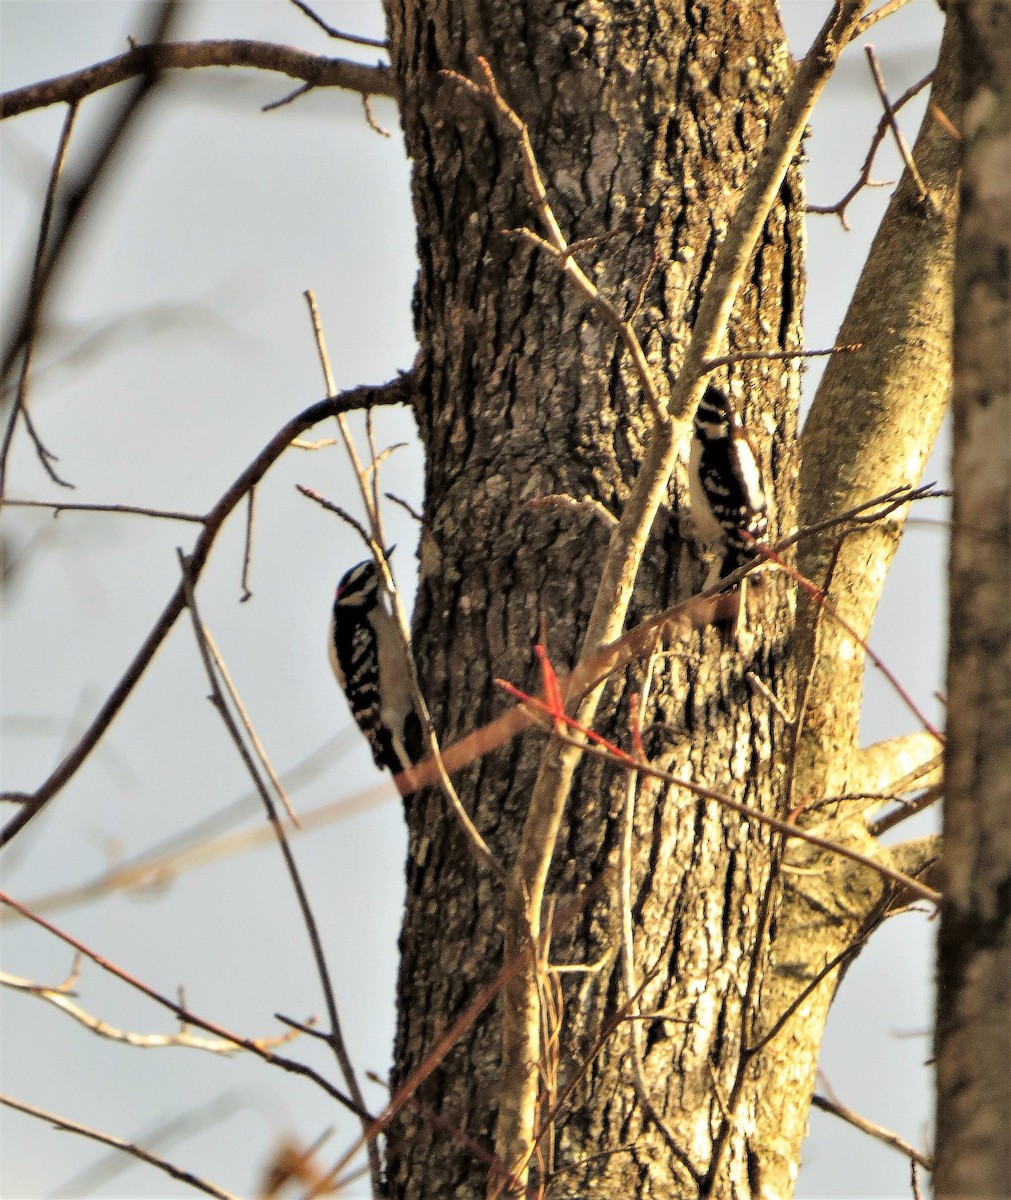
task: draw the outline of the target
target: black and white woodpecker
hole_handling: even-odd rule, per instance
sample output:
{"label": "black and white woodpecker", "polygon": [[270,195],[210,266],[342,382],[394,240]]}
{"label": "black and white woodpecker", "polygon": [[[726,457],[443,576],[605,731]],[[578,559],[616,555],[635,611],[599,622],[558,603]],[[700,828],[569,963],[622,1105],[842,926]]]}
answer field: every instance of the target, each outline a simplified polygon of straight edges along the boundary
{"label": "black and white woodpecker", "polygon": [[397,775],[424,758],[422,723],[416,711],[411,670],[406,661],[397,625],[376,563],[369,558],[346,571],[336,590],[329,630],[329,658],[335,676],[346,696],[351,714],[369,743],[375,765]]}
{"label": "black and white woodpecker", "polygon": [[704,587],[710,588],[756,556],[755,548],[744,535],[762,542],[768,531],[767,497],[756,453],[728,396],[717,386],[709,384],[699,404],[694,421],[694,435],[689,456],[689,495],[693,519],[700,536],[715,556]]}

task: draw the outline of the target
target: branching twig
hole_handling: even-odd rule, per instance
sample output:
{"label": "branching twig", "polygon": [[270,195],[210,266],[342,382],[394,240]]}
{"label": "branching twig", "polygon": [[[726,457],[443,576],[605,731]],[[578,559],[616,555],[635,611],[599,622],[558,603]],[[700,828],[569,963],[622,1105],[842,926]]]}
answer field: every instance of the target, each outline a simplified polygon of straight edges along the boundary
{"label": "branching twig", "polygon": [[[872,137],[869,149],[856,182],[839,201],[831,205],[808,205],[808,212],[823,215],[838,215],[844,229],[849,230],[850,226],[846,216],[846,211],[850,203],[864,187],[877,186],[886,186],[870,180],[870,173],[875,155],[889,127],[889,118],[887,113],[882,115]],[[933,70],[909,88],[892,106],[893,114],[933,81],[935,74]]]}
{"label": "branching twig", "polygon": [[[177,1034],[143,1034],[118,1028],[90,1013],[74,1001],[65,985],[50,987],[6,973],[0,973],[0,987],[35,996],[59,1009],[83,1026],[102,1038],[139,1048],[186,1047],[225,1056],[233,1055],[242,1048],[230,1039],[211,1039],[198,1037],[187,1031],[185,1021]],[[276,1038],[259,1040],[261,1045],[279,1045],[287,1043],[304,1030],[300,1028]]]}
{"label": "branching twig", "polygon": [[928,208],[933,215],[937,214],[936,205],[916,165],[904,136],[898,124],[894,109],[890,102],[882,73],[873,46],[866,46],[865,50],[873,77],[890,127],[902,158],[918,190],[921,202]]}
{"label": "branching twig", "polygon": [[[823,850],[845,857],[875,872],[893,883],[909,889],[922,898],[938,904],[942,898],[939,892],[859,851],[815,834],[791,821],[772,816],[712,789],[654,767],[608,744],[601,745],[599,735],[595,735],[598,745],[581,739],[591,732],[582,727],[572,717],[561,718],[533,697],[526,697],[523,702],[543,727],[561,742],[579,749],[584,753],[605,759],[621,769],[638,773],[684,789],[703,799],[708,800],[777,831]],[[560,724],[577,729],[577,736],[561,731]]]}
{"label": "branching twig", "polygon": [[19,414],[23,415],[34,443],[39,460],[53,481],[63,486],[72,486],[58,476],[51,465],[52,455],[41,443],[28,414],[27,403],[28,381],[37,336],[43,296],[44,264],[48,245],[57,189],[78,110],[78,102],[74,101],[68,107],[51,170],[42,212],[29,288],[22,362],[14,401],[0,447],[0,499],[5,493],[7,463]]}
{"label": "branching twig", "polygon": [[575,285],[594,311],[600,315],[614,332],[628,354],[644,397],[657,424],[667,423],[656,381],[640,342],[631,324],[599,290],[577,264],[550,205],[525,123],[502,97],[488,62],[479,55],[477,63],[483,77],[483,84],[478,84],[453,71],[442,71],[444,75],[480,99],[491,102],[498,117],[506,125],[518,143],[529,196],[548,235],[547,241],[529,230],[515,231],[553,256],[559,268]]}
{"label": "branching twig", "polygon": [[868,832],[876,838],[913,816],[924,811],[943,797],[945,789],[944,783],[940,783],[926,789],[919,797],[892,810],[868,824]]}

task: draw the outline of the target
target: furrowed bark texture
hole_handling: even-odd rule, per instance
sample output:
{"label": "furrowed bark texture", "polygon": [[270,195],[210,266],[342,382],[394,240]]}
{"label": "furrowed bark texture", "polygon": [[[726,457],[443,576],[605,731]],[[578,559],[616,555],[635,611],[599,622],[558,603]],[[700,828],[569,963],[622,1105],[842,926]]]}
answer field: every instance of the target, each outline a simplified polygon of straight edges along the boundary
{"label": "furrowed bark texture", "polygon": [[951,625],[948,666],[948,735],[944,829],[945,896],[939,939],[936,1051],[938,1088],[935,1194],[940,1197],[997,1197],[1011,1194],[1011,1142],[1007,1133],[1011,1106],[1011,734],[1011,574],[1008,557],[1011,540],[1011,5],[967,2],[957,7],[964,38],[963,66],[967,93],[962,130],[964,158],[962,210],[957,246],[954,417],[954,521],[950,567]]}
{"label": "furrowed bark texture", "polygon": [[[473,76],[475,55],[487,57],[505,97],[526,121],[559,223],[570,240],[619,234],[578,254],[582,265],[618,307],[634,304],[657,256],[636,325],[664,390],[678,368],[706,272],[791,71],[773,3],[710,9],[676,3],[505,4],[474,0],[388,0],[390,41],[412,174],[421,266],[415,304],[424,383],[417,414],[429,470],[414,639],[423,685],[444,745],[493,716],[503,707],[495,675],[535,692],[540,681],[533,649],[544,616],[550,655],[560,669],[572,665],[589,613],[610,528],[592,508],[532,507],[529,501],[561,493],[619,512],[649,436],[650,417],[612,332],[588,313],[548,257],[502,231],[534,223],[515,144],[473,97],[437,73],[446,67]],[[645,1075],[655,1103],[699,1177],[710,1165],[739,1063],[744,1007],[772,854],[768,831],[678,791],[641,794],[635,809],[631,901],[642,1012],[666,1014],[644,1024]],[[635,1098],[626,1025],[598,1044],[627,997],[620,962],[621,911],[617,876],[625,779],[591,758],[579,769],[549,887],[559,909],[590,884],[596,889],[552,938],[550,962],[590,968],[558,975],[561,1010],[550,1088],[578,1081],[532,1172],[557,1196],[696,1196],[699,1190]],[[786,585],[773,577],[753,599],[762,613],[736,646],[710,629],[659,660],[644,724],[645,747],[656,763],[773,812],[782,801],[785,734],[770,705],[745,679],[753,671],[778,693],[785,691],[793,609]],[[464,1006],[502,967],[502,889],[476,863],[438,797],[425,793],[409,805],[410,844],[393,1086],[416,1069]],[[389,1132],[389,1185],[393,1197],[484,1196],[489,1163],[427,1116],[422,1105],[490,1151],[500,1067],[499,1021],[493,1004],[420,1089]],[[798,179],[792,172],[766,228],[731,328],[732,350],[799,347],[803,249]],[[532,732],[458,775],[461,797],[497,858],[511,865],[544,741]],[[783,363],[751,362],[733,370],[745,417],[776,486],[778,529],[793,525],[797,372]],[[630,622],[697,590],[705,571],[691,548],[680,474],[647,549]],[[757,1105],[749,1098],[732,1127],[712,1196],[747,1195],[765,1151],[748,1143]],[[641,668],[609,687],[598,726],[628,745],[628,694],[642,685]]]}

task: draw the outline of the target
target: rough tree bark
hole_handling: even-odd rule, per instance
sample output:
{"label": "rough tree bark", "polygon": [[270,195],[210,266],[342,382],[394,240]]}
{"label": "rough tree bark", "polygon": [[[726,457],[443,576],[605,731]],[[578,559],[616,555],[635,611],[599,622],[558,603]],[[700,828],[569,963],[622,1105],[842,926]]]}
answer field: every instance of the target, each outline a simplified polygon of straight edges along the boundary
{"label": "rough tree bark", "polygon": [[954,348],[954,479],[956,492],[950,566],[951,626],[948,669],[949,744],[947,749],[944,833],[945,900],[940,928],[936,1038],[938,1081],[936,1195],[947,1197],[1011,1195],[1011,1140],[1008,1135],[1011,1089],[1011,821],[1011,577],[1008,558],[1011,538],[1011,66],[1011,6],[967,3],[957,6],[964,38],[965,118],[962,126],[965,160],[955,282],[957,311]]}
{"label": "rough tree bark", "polygon": [[[556,214],[569,241],[618,234],[579,253],[581,265],[619,308],[633,308],[648,278],[636,325],[663,392],[677,373],[713,257],[793,71],[774,4],[597,3],[563,6],[387,0],[390,43],[412,173],[421,270],[415,299],[422,385],[415,407],[428,462],[414,641],[423,687],[444,745],[500,711],[494,676],[537,690],[536,643],[544,620],[551,659],[561,669],[575,661],[610,531],[604,511],[619,513],[647,443],[652,418],[612,332],[591,315],[549,258],[502,231],[534,223],[516,148],[479,105],[438,71],[473,73],[476,54],[488,58],[503,93],[527,123]],[[849,903],[820,909],[809,896],[780,921],[782,838],[681,790],[641,790],[634,809],[630,897],[641,1011],[660,1015],[643,1023],[643,1079],[668,1131],[647,1115],[634,1087],[628,1023],[602,1038],[628,996],[620,958],[622,914],[618,869],[627,781],[615,768],[587,759],[577,774],[548,888],[558,908],[592,885],[588,901],[552,935],[551,962],[578,968],[559,975],[558,1085],[581,1078],[532,1175],[554,1196],[787,1196],[792,1189],[834,973],[766,1052],[745,1055],[829,957],[880,920],[888,899],[880,883],[834,874]],[[794,736],[755,679],[794,712],[814,655],[812,624],[795,632],[793,584],[776,573],[752,593],[748,628],[736,641],[708,628],[657,659],[643,743],[654,763],[774,815],[823,796],[855,765],[860,672],[846,677],[844,711],[822,761],[813,738],[802,746],[803,789],[793,781]],[[453,1019],[502,966],[502,887],[476,861],[438,796],[424,792],[407,807],[410,840],[394,1087],[420,1065]],[[501,1072],[499,1016],[492,1005],[440,1065],[389,1131],[388,1183],[393,1197],[484,1196],[490,1167],[453,1129],[490,1148]],[[797,168],[790,171],[734,308],[730,351],[799,349],[803,279],[802,193]],[[715,376],[732,384],[775,491],[774,534],[794,528],[796,513],[798,372],[795,363],[741,362]],[[512,863],[544,741],[531,733],[472,765],[457,778],[462,800],[500,863]],[[679,472],[653,529],[629,618],[631,624],[696,591],[702,579]],[[941,246],[903,304],[911,308],[936,289],[944,306],[953,157],[940,145],[931,164],[939,212],[924,211],[899,189],[898,271],[916,271],[900,239]],[[915,448],[878,436],[877,476],[915,481],[932,440],[929,421]],[[629,694],[643,687],[644,663],[609,686],[597,727],[628,744]],[[828,513],[884,490],[860,482],[817,493]],[[867,631],[884,570],[854,581]],[[909,396],[901,353],[878,415]],[[944,370],[926,382],[920,406],[943,406]],[[887,329],[913,342],[907,312],[890,311]],[[530,501],[560,494],[592,504],[531,506]],[[850,401],[872,409],[873,384]],[[838,473],[843,452],[825,460]]]}

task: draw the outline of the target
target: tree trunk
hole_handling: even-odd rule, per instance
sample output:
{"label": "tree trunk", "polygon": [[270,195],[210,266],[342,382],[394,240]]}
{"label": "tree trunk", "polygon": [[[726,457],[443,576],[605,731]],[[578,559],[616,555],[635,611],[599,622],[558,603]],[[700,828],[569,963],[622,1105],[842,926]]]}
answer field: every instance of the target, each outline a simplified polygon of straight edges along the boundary
{"label": "tree trunk", "polygon": [[[588,5],[569,10],[469,2],[454,6],[389,2],[390,35],[413,181],[421,265],[415,304],[424,383],[416,411],[427,456],[427,490],[414,640],[424,688],[445,745],[503,709],[493,676],[536,692],[539,678],[533,650],[544,619],[551,658],[561,671],[574,663],[610,529],[595,505],[531,507],[530,500],[560,494],[619,512],[649,437],[650,415],[620,348],[547,256],[503,231],[535,223],[515,142],[499,134],[492,115],[438,70],[474,74],[474,55],[487,57],[504,95],[526,122],[555,211],[568,240],[618,235],[579,254],[584,270],[619,308],[632,308],[648,279],[635,325],[664,391],[677,369],[704,278],[791,71],[774,3],[748,5],[736,15],[668,4]],[[551,963],[577,967],[559,976],[557,1087],[578,1081],[535,1172],[555,1196],[695,1194],[721,1136],[726,1144],[717,1194],[745,1194],[762,1152],[746,1146],[753,1110],[728,1127],[719,1099],[733,1092],[748,1004],[758,995],[773,837],[765,829],[679,791],[641,791],[635,806],[631,874],[634,962],[642,1012],[665,1012],[643,1026],[644,1079],[678,1147],[673,1150],[637,1100],[629,1064],[629,1025],[600,1042],[627,995],[620,955],[622,911],[617,871],[627,784],[621,773],[590,758],[579,769],[549,887],[559,909],[591,884],[593,897],[552,935]],[[734,645],[710,629],[658,660],[644,724],[646,749],[655,763],[773,813],[781,802],[785,733],[771,706],[747,679],[752,672],[775,692],[783,692],[792,608],[782,581],[761,590],[761,620]],[[502,888],[475,861],[439,795],[426,793],[409,805],[410,846],[394,1086],[422,1063],[453,1019],[502,966]],[[421,1106],[409,1107],[389,1132],[389,1181],[393,1196],[483,1196],[490,1168],[450,1127],[490,1150],[500,1069],[499,1019],[491,1005],[416,1094]],[[792,173],[766,229],[731,325],[730,348],[777,350],[800,345],[803,254],[799,184]],[[511,864],[543,746],[541,735],[529,734],[473,764],[456,779],[463,801],[500,863]],[[731,369],[776,492],[778,527],[790,528],[794,510],[797,371],[780,362],[753,362]],[[633,622],[697,590],[704,572],[689,542],[680,476],[654,528],[633,601]],[[643,666],[610,687],[597,726],[628,744],[629,693],[642,687]]]}
{"label": "tree trunk", "polygon": [[1011,989],[1011,644],[1009,546],[1011,542],[1011,328],[1008,267],[1011,260],[1011,138],[1008,115],[1011,104],[1011,48],[997,31],[1011,31],[1010,5],[967,3],[956,6],[964,38],[963,66],[966,83],[962,212],[957,246],[954,416],[954,522],[950,571],[951,627],[948,667],[949,742],[947,747],[944,834],[945,897],[939,941],[936,1047],[938,1082],[936,1195],[946,1197],[994,1197],[1011,1195],[1011,1139],[1007,1136],[1011,1102],[1011,1027],[1008,1012]]}

